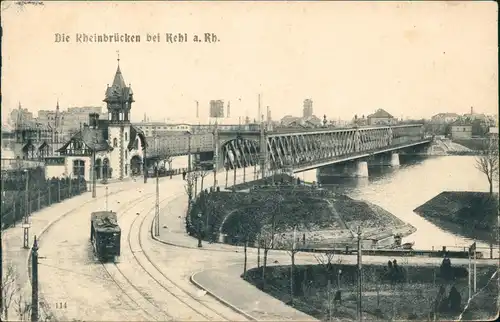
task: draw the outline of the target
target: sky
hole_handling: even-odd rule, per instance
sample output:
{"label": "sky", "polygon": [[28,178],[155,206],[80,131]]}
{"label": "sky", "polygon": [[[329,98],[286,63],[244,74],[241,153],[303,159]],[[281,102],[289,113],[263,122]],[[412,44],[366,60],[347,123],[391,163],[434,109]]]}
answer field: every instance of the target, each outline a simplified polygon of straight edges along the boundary
{"label": "sky", "polygon": [[[102,102],[107,84],[111,84],[117,67],[117,50],[120,56],[120,67],[126,82],[131,84],[136,102],[132,107],[132,120],[142,120],[145,112],[153,121],[167,119],[196,122],[196,100],[202,122],[208,117],[209,101],[216,98],[231,102],[231,119],[248,116],[253,119],[258,115],[258,94],[262,94],[262,112],[269,105],[274,119],[287,115],[301,116],[303,99],[312,98],[314,114],[332,119],[352,119],[354,114],[367,115],[382,107],[396,117],[427,118],[441,112],[468,113],[472,105],[477,113],[496,114],[498,109],[498,79],[497,4],[493,2],[264,2],[47,2],[42,5],[19,5],[12,2],[2,2],[1,20],[3,28],[2,118],[21,101],[22,106],[34,112],[45,109],[54,109],[57,101],[62,109],[72,106],[106,106]],[[76,43],[76,33],[95,34],[126,33],[141,35],[141,43]],[[165,43],[165,33],[187,33],[189,42]],[[192,42],[193,36],[214,33],[220,41],[214,43]],[[55,42],[55,33],[70,35],[70,42]],[[160,33],[161,42],[147,42],[145,36]]]}

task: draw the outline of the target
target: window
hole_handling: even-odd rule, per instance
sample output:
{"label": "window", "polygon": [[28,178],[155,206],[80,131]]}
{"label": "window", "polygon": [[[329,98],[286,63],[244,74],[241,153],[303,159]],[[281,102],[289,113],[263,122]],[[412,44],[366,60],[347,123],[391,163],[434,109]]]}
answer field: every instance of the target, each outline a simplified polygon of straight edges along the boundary
{"label": "window", "polygon": [[129,158],[128,157],[128,152],[129,151],[125,150],[125,159]]}
{"label": "window", "polygon": [[77,177],[81,176],[84,177],[85,175],[85,161],[81,160],[74,160],[73,163],[73,175]]}
{"label": "window", "polygon": [[117,147],[118,146],[117,142],[117,138],[114,138],[113,141],[113,147]]}
{"label": "window", "polygon": [[125,141],[128,141],[128,134],[129,133],[125,132]]}

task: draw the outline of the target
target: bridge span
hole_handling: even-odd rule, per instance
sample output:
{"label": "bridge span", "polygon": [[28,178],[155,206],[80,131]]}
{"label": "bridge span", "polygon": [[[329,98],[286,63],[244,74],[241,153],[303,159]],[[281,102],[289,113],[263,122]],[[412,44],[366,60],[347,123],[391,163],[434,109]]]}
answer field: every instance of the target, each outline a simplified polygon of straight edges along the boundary
{"label": "bridge span", "polygon": [[[261,168],[270,171],[277,169],[287,169],[292,172],[297,173],[333,164],[356,160],[364,162],[375,155],[390,153],[396,153],[400,150],[409,149],[419,149],[430,143],[432,139],[424,136],[423,125],[419,124],[407,125],[385,126],[316,130],[314,131],[278,132],[267,133],[263,128],[259,133],[254,132],[238,133],[232,138],[225,134],[214,141],[221,145],[216,148],[216,154],[220,153],[221,158],[214,157],[217,161],[218,166],[230,169],[246,167],[259,164]],[[260,148],[265,145],[265,149]]]}

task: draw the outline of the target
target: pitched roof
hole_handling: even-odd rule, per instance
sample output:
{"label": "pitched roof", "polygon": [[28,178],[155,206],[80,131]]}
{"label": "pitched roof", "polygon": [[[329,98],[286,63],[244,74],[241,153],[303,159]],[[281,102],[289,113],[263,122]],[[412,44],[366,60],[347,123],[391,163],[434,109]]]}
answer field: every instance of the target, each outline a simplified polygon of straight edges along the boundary
{"label": "pitched roof", "polygon": [[127,148],[130,151],[134,149],[138,149],[136,137],[138,137],[141,142],[141,146],[144,147],[142,148],[147,147],[147,144],[145,136],[143,131],[133,125],[131,125],[130,132],[130,138],[129,143]]}
{"label": "pitched roof", "polygon": [[103,151],[109,151],[114,149],[108,144],[107,138],[107,129],[100,129],[102,128],[95,129],[86,127],[72,136],[70,140],[64,144],[61,148],[56,151],[61,152],[65,151],[68,145],[73,141],[81,141],[91,150],[95,149],[96,152]]}
{"label": "pitched roof", "polygon": [[107,88],[105,95],[105,103],[109,100],[127,100],[132,99],[133,92],[130,86],[128,88],[125,82],[121,71],[118,65],[113,81],[112,86]]}
{"label": "pitched roof", "polygon": [[431,117],[434,118],[451,117],[458,117],[460,116],[456,113],[439,113]]}
{"label": "pitched roof", "polygon": [[393,118],[393,116],[383,109],[379,109],[374,113],[372,114],[367,116],[367,118]]}

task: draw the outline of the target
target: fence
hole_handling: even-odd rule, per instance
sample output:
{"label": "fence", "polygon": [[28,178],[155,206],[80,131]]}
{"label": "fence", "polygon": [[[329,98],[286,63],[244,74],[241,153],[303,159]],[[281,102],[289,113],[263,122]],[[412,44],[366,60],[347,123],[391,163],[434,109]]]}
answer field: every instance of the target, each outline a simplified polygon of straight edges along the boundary
{"label": "fence", "polygon": [[15,181],[10,181],[4,182],[4,187],[6,191],[3,191],[1,212],[2,226],[5,228],[13,226],[27,215],[40,210],[53,204],[83,193],[87,191],[87,187],[86,182],[83,178],[75,179],[64,178],[60,179],[53,178],[45,181],[45,184],[32,187],[27,191],[12,190],[13,186],[18,188],[24,186],[21,182]]}

